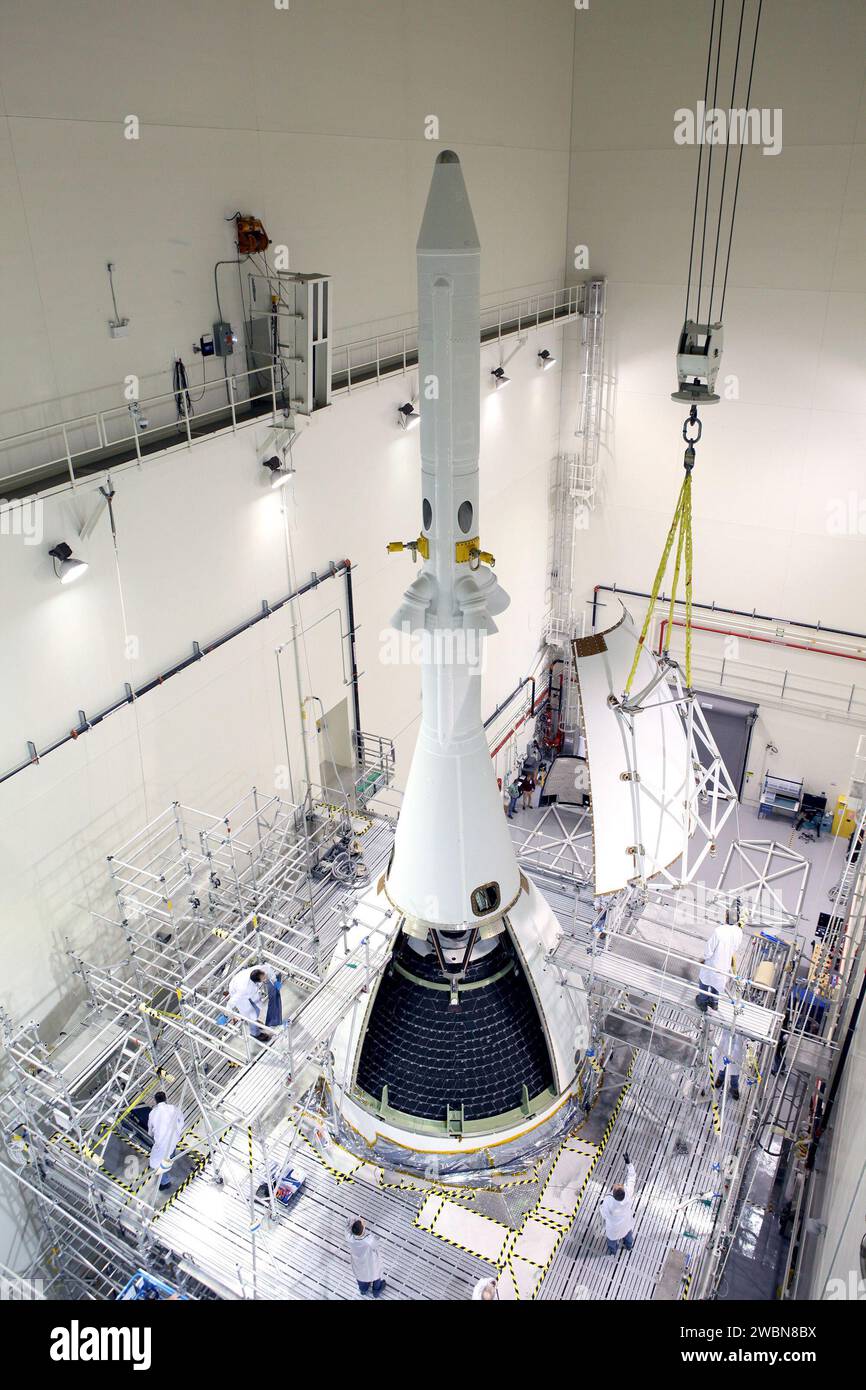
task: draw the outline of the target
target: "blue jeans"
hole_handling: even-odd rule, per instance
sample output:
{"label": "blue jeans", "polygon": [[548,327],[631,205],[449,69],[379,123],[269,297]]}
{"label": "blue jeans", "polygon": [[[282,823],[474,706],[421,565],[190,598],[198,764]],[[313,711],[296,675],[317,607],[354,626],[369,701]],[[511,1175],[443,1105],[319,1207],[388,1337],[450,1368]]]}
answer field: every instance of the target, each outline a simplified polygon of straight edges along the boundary
{"label": "blue jeans", "polygon": [[608,1253],[612,1255],[616,1253],[620,1244],[627,1250],[631,1250],[634,1244],[634,1231],[630,1230],[621,1240],[614,1240],[607,1238],[607,1245]]}
{"label": "blue jeans", "polygon": [[519,796],[512,796],[509,801],[508,814],[509,817],[513,817],[517,807]]}
{"label": "blue jeans", "polygon": [[358,1281],[358,1286],[361,1294],[365,1295],[372,1289],[373,1295],[378,1298],[385,1286],[386,1282],[385,1278],[380,1278],[373,1281]]}

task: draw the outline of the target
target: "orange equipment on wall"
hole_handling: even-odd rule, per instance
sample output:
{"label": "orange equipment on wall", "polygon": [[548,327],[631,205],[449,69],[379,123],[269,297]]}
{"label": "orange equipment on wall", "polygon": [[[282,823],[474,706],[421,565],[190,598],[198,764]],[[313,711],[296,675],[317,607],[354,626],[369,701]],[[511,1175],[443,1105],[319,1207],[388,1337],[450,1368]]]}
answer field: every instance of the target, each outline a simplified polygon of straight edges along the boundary
{"label": "orange equipment on wall", "polygon": [[235,218],[237,234],[237,248],[240,255],[247,255],[265,251],[270,244],[270,240],[261,221],[249,214],[238,213]]}

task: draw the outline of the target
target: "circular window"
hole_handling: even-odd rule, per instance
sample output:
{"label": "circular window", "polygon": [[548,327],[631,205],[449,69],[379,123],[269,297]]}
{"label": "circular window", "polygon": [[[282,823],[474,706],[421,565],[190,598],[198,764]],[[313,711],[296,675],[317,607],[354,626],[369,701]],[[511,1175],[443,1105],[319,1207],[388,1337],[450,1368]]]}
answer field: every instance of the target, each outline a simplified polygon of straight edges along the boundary
{"label": "circular window", "polygon": [[474,514],[472,503],[468,501],[464,501],[460,506],[458,512],[458,523],[461,530],[464,534],[468,534],[472,526]]}
{"label": "circular window", "polygon": [[431,505],[428,499],[424,497],[422,507],[423,529],[429,531],[432,524],[433,514]]}

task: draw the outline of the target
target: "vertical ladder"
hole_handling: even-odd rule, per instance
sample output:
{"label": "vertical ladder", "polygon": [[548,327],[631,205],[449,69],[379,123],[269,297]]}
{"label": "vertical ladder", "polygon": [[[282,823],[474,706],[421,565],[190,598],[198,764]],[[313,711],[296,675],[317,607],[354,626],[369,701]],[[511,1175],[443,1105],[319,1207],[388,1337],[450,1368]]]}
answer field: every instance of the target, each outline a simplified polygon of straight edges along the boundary
{"label": "vertical ladder", "polygon": [[579,306],[580,341],[579,392],[575,453],[560,454],[556,461],[550,499],[551,509],[550,603],[546,639],[562,652],[562,693],[559,724],[564,733],[576,733],[580,722],[579,701],[572,663],[571,639],[578,634],[573,595],[575,548],[578,531],[585,529],[596,500],[603,400],[605,280],[595,278],[581,287]]}

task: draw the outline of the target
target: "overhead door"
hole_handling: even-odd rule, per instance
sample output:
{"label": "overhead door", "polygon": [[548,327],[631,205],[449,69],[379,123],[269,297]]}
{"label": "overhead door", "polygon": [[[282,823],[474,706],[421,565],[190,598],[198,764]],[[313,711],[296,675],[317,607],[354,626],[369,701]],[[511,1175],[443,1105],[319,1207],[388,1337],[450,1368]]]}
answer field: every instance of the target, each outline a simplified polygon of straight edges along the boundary
{"label": "overhead door", "polygon": [[741,799],[752,731],[758,715],[758,706],[753,703],[714,693],[696,691],[711,731],[738,795]]}

